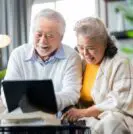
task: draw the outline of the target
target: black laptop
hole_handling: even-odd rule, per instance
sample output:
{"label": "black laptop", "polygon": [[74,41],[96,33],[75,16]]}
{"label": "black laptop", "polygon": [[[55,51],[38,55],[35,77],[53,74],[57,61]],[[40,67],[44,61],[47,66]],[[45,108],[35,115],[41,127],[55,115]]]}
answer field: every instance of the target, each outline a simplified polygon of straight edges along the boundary
{"label": "black laptop", "polygon": [[25,112],[31,112],[40,110],[45,112],[52,113],[56,113],[57,111],[57,106],[56,99],[54,91],[52,80],[47,79],[49,80],[6,80],[2,81],[2,84],[4,92],[7,105],[8,111],[10,112],[17,108],[17,107],[21,107],[22,111]]}

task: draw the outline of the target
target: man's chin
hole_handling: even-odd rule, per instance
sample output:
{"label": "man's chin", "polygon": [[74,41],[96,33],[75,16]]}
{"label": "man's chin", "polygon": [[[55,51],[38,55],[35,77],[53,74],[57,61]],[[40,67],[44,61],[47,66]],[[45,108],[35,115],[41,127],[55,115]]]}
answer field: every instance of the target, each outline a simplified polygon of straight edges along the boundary
{"label": "man's chin", "polygon": [[38,55],[41,59],[45,60],[43,59],[48,59],[49,58],[51,53],[44,54],[40,53],[38,53]]}
{"label": "man's chin", "polygon": [[52,56],[56,53],[57,50],[53,50],[55,51],[48,51],[50,52],[46,51],[41,52],[43,51],[40,52],[40,51],[37,52],[40,58],[41,57],[42,58],[43,56],[45,60],[45,57],[48,58]]}

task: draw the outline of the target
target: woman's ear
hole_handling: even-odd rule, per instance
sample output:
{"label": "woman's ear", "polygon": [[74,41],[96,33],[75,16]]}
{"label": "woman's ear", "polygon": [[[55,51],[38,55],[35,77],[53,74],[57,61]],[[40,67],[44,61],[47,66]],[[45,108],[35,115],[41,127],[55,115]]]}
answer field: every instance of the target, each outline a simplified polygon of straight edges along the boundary
{"label": "woman's ear", "polygon": [[74,49],[79,53],[77,46],[75,46]]}

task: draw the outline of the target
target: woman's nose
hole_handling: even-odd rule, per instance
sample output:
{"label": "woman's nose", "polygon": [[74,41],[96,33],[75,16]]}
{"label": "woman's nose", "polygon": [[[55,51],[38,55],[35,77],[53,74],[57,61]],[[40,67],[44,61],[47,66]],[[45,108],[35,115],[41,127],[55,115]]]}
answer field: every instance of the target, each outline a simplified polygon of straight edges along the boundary
{"label": "woman's nose", "polygon": [[84,55],[88,55],[89,53],[87,49],[85,47],[84,49]]}

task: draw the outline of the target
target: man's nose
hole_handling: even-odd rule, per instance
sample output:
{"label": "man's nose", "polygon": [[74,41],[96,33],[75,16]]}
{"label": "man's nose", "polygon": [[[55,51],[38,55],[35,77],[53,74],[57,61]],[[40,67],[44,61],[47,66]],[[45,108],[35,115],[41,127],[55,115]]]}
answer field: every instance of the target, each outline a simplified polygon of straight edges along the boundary
{"label": "man's nose", "polygon": [[42,37],[41,35],[39,42],[42,43],[47,43],[48,42],[47,38],[43,35]]}

